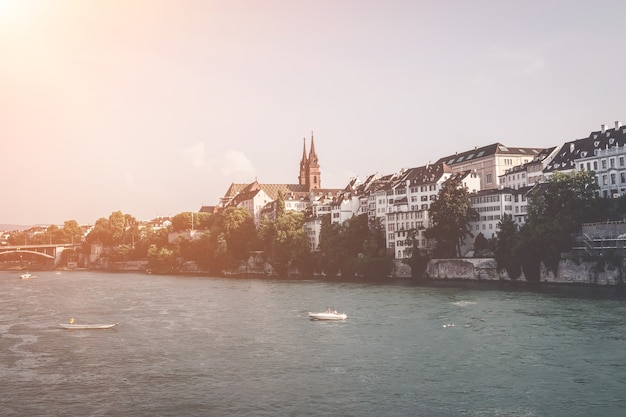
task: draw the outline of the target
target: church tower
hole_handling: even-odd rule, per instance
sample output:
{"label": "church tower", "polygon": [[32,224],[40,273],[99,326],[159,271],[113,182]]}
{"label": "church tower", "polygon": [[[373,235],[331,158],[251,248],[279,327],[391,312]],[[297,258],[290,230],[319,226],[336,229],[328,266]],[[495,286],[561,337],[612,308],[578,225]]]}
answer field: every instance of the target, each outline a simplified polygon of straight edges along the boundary
{"label": "church tower", "polygon": [[307,183],[309,190],[321,188],[321,172],[319,163],[317,155],[315,151],[314,137],[312,131],[311,140],[311,145],[309,153],[308,160],[307,175],[308,179]]}
{"label": "church tower", "polygon": [[312,131],[311,141],[311,145],[308,156],[306,153],[306,138],[304,138],[303,152],[300,164],[300,172],[298,177],[300,185],[305,185],[308,190],[318,189],[321,188],[321,172],[315,148],[313,132]]}
{"label": "church tower", "polygon": [[300,186],[301,185],[306,185],[307,181],[307,168],[308,162],[306,152],[306,138],[303,138],[304,146],[303,144],[303,149],[302,158],[300,162],[300,172],[298,178]]}

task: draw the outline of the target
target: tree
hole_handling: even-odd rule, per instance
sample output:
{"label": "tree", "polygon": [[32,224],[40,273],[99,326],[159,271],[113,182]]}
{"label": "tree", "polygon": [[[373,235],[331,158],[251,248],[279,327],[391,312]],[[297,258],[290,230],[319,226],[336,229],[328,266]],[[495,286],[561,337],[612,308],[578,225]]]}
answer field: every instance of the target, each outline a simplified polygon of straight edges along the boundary
{"label": "tree", "polygon": [[165,247],[159,248],[155,245],[151,245],[148,251],[148,261],[147,268],[156,273],[164,273],[164,274],[176,272],[180,269],[180,263],[177,259],[175,251],[172,250]]}
{"label": "tree", "polygon": [[427,266],[430,259],[426,251],[419,250],[418,239],[418,229],[409,229],[407,233],[407,238],[405,242],[406,250],[408,257],[402,261],[411,268],[411,277],[420,279],[424,277]]}
{"label": "tree", "polygon": [[272,248],[273,260],[272,264],[280,275],[285,275],[291,266],[297,267],[302,263],[306,261],[308,256],[310,256],[309,241],[304,230],[304,214],[301,212],[289,211],[274,221],[274,240],[272,243]]}
{"label": "tree", "polygon": [[106,246],[111,246],[113,243],[110,227],[110,223],[109,219],[102,217],[96,221],[92,230],[87,237],[87,243],[93,243],[97,241]]}
{"label": "tree", "polygon": [[518,247],[518,254],[523,263],[524,273],[529,280],[539,280],[540,261],[556,275],[561,257],[561,253],[571,250],[575,235],[583,222],[593,218],[597,201],[596,197],[598,188],[594,175],[586,170],[569,174],[557,172],[545,183],[540,184],[531,190],[529,197],[527,222],[520,231],[520,241]]}
{"label": "tree", "polygon": [[79,243],[82,241],[83,235],[82,229],[76,220],[69,220],[64,222],[63,231],[65,238],[66,243]]}
{"label": "tree", "polygon": [[112,213],[109,217],[109,225],[112,243],[112,245],[118,245],[122,243],[124,235],[126,228],[126,217],[121,211],[117,211]]}
{"label": "tree", "polygon": [[172,217],[172,229],[175,231],[183,231],[187,230],[198,229],[201,223],[201,220],[207,216],[200,216],[200,214],[207,215],[207,213],[202,213],[182,212]]}
{"label": "tree", "polygon": [[284,195],[282,191],[278,190],[277,198],[275,202],[276,208],[275,206],[276,219],[277,219],[283,216],[286,212],[285,205]]}
{"label": "tree", "polygon": [[495,259],[497,263],[498,270],[505,270],[510,278],[514,280],[518,278],[521,274],[521,266],[519,258],[516,252],[517,245],[516,241],[517,235],[517,228],[512,216],[506,213],[498,224],[498,230],[496,237]]}
{"label": "tree", "polygon": [[424,232],[427,238],[433,238],[437,240],[437,250],[436,255],[442,257],[461,257],[460,248],[467,236],[472,236],[469,225],[469,222],[476,217],[476,212],[471,208],[468,189],[462,183],[459,177],[452,177],[444,183],[436,199],[431,205],[429,209],[429,215],[432,226]]}
{"label": "tree", "polygon": [[320,233],[320,240],[319,247],[321,254],[321,263],[322,273],[329,275],[336,275],[340,269],[341,260],[343,256],[343,250],[344,246],[343,237],[343,227],[338,223],[332,223],[331,220],[330,215],[325,215],[322,219],[322,223]]}

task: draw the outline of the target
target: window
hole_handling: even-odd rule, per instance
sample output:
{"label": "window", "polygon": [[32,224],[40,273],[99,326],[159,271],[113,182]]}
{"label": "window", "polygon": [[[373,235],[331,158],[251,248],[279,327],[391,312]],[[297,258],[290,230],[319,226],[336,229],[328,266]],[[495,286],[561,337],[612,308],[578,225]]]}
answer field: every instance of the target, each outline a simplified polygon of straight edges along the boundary
{"label": "window", "polygon": [[619,166],[622,167],[624,166],[624,156],[620,156],[619,159]]}
{"label": "window", "polygon": [[487,184],[491,184],[492,182],[492,175],[493,174],[490,173],[486,174],[486,182]]}

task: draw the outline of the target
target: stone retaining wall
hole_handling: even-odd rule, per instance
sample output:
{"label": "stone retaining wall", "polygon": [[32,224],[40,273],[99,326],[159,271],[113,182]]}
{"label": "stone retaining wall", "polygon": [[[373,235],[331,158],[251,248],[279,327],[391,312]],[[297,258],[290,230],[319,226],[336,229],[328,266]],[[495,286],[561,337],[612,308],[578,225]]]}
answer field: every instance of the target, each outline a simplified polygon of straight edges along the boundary
{"label": "stone retaining wall", "polygon": [[[498,272],[496,260],[492,258],[461,258],[457,259],[436,259],[429,261],[426,271],[427,276],[432,279],[449,279],[498,281],[496,280],[512,281],[505,271]],[[616,285],[624,283],[626,273],[621,272],[619,268],[608,266],[604,268],[599,268],[596,262],[577,262],[570,260],[561,260],[556,276],[542,265],[540,278],[541,282],[571,284]],[[526,278],[522,275],[515,281],[526,282]],[[626,271],[626,267],[622,264],[622,271]]]}

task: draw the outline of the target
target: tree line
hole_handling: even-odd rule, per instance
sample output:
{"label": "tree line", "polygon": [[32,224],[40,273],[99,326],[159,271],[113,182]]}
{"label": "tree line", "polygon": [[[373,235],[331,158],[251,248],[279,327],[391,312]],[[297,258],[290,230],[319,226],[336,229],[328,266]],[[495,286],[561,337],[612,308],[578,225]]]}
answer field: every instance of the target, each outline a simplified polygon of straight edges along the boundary
{"label": "tree line", "polygon": [[[588,171],[570,173],[554,173],[547,182],[539,184],[531,189],[527,197],[527,217],[523,226],[516,223],[511,215],[504,215],[498,225],[498,231],[493,239],[487,239],[480,233],[475,237],[468,224],[478,216],[469,203],[470,193],[456,181],[450,181],[444,185],[429,211],[433,225],[425,234],[437,242],[433,256],[439,258],[459,256],[458,248],[467,239],[474,239],[474,249],[478,256],[494,256],[499,270],[505,270],[511,279],[517,279],[523,274],[528,281],[539,281],[542,264],[550,272],[556,275],[563,254],[571,251],[584,223],[590,223],[623,220],[626,212],[626,196],[616,199],[598,197],[599,188],[593,173]],[[587,255],[588,259],[602,263],[609,261],[618,263],[622,260],[619,254],[610,252],[596,255]],[[417,251],[413,255],[411,261],[416,270],[415,274],[419,276],[425,267],[423,260],[424,255]]]}
{"label": "tree line", "polygon": [[[393,253],[386,248],[385,229],[379,220],[370,220],[366,214],[356,215],[341,224],[331,222],[330,215],[322,216],[319,247],[312,251],[304,228],[305,213],[286,210],[283,197],[280,193],[275,203],[273,218],[264,217],[257,228],[247,209],[231,207],[213,214],[185,212],[172,216],[170,228],[156,230],[142,229],[134,216],[118,211],[97,220],[84,242],[83,253],[89,255],[91,244],[99,242],[105,249],[102,256],[112,262],[148,260],[148,268],[155,272],[172,273],[180,271],[185,262],[194,261],[201,270],[214,274],[237,270],[238,266],[246,262],[252,252],[259,254],[281,276],[289,273],[353,276],[372,278],[388,277],[393,272]],[[433,244],[428,252],[420,249],[417,243],[418,229],[408,230],[405,246],[409,257],[404,262],[410,267],[413,278],[423,278],[429,258],[452,258],[461,256],[461,248],[466,241],[473,241],[475,252],[480,256],[494,256],[500,270],[505,270],[513,280],[523,273],[527,280],[538,281],[541,264],[556,274],[562,253],[571,250],[582,223],[622,219],[626,208],[626,199],[598,198],[595,178],[589,171],[570,174],[556,173],[547,182],[532,189],[528,197],[526,223],[520,227],[509,214],[501,218],[495,238],[487,239],[480,233],[474,237],[469,223],[478,217],[470,202],[471,193],[456,178],[445,182],[429,209],[430,227],[423,233]],[[62,227],[50,226],[47,232],[36,235],[29,243],[69,243],[80,240],[82,231],[75,221],[69,220]],[[173,232],[186,232],[195,231],[193,240],[183,233],[170,243],[167,236]],[[27,238],[17,233],[10,244],[22,244]]]}

